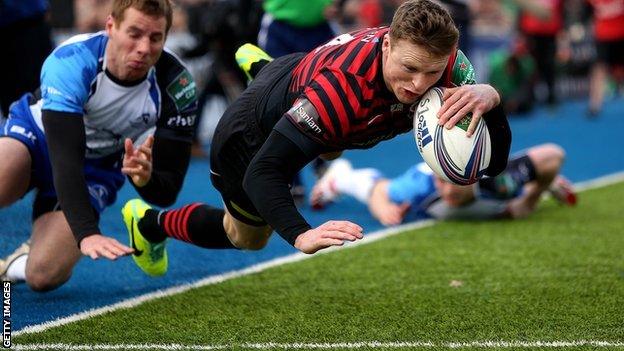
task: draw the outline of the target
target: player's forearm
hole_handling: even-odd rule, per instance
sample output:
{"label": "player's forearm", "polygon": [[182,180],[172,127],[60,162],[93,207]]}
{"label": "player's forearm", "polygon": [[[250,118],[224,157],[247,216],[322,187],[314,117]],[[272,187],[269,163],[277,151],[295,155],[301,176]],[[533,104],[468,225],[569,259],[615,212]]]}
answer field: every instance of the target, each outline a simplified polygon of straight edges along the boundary
{"label": "player's forearm", "polygon": [[84,238],[90,235],[100,233],[97,215],[90,203],[87,185],[84,174],[85,132],[82,116],[74,114],[43,110],[43,119],[49,151],[55,188],[60,205],[78,244]]}
{"label": "player's forearm", "polygon": [[505,169],[509,155],[511,143],[511,132],[506,115],[501,104],[498,104],[483,116],[489,131],[492,147],[492,152],[489,165],[486,171],[487,175],[492,177],[498,175]]}
{"label": "player's forearm", "polygon": [[263,218],[275,231],[293,246],[297,236],[312,228],[298,211],[291,196],[288,185],[295,174],[312,159],[307,156],[290,140],[277,132],[273,132],[252,161],[245,175],[243,186],[250,199]]}

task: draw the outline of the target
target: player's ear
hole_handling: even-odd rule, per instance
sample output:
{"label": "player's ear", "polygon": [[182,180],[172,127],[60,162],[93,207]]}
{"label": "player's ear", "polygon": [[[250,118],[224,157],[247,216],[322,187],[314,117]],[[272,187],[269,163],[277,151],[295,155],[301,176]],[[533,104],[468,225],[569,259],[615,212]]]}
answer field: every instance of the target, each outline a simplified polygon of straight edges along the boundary
{"label": "player's ear", "polygon": [[389,50],[391,45],[390,35],[389,34],[385,34],[383,38],[382,48],[385,50]]}
{"label": "player's ear", "polygon": [[110,37],[112,30],[112,29],[115,23],[114,22],[114,17],[113,19],[112,15],[108,15],[105,25],[106,34],[107,33]]}

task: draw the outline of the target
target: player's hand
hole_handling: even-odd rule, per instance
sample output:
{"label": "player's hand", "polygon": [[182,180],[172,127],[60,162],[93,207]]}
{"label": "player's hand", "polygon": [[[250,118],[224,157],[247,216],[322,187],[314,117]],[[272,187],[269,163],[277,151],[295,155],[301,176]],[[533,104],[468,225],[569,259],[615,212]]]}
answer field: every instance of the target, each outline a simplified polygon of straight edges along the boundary
{"label": "player's hand", "polygon": [[80,243],[80,249],[83,254],[90,257],[94,260],[103,257],[113,260],[131,254],[135,251],[131,248],[122,244],[115,239],[99,234],[94,234],[83,239]]}
{"label": "player's hand", "polygon": [[385,226],[396,225],[401,223],[411,204],[406,202],[407,203],[398,204],[390,200],[388,193],[388,189],[389,181],[386,179],[382,179],[375,184],[368,199],[368,207],[371,214]]}
{"label": "player's hand", "polygon": [[452,128],[463,118],[468,114],[472,112],[472,119],[466,134],[469,138],[473,134],[478,122],[481,118],[483,114],[489,111],[500,103],[500,97],[498,93],[492,86],[485,84],[477,84],[473,85],[465,85],[458,87],[444,89],[443,98],[444,102],[438,113],[439,121],[439,125],[443,125],[448,129]]}
{"label": "player's hand", "polygon": [[379,222],[385,226],[391,226],[400,224],[410,207],[410,203],[405,203],[397,204],[390,202],[379,202],[375,203],[371,202],[369,205],[369,209],[371,213]]}
{"label": "player's hand", "polygon": [[332,246],[340,246],[344,244],[344,241],[354,241],[363,238],[362,227],[349,221],[328,221],[320,226],[309,230],[298,236],[295,242],[294,246],[301,251],[307,254],[312,254],[322,249]]}
{"label": "player's hand", "polygon": [[138,187],[145,186],[151,178],[152,168],[152,149],[154,141],[154,138],[151,134],[144,142],[144,143],[135,149],[132,142],[129,138],[125,138],[125,152],[123,162],[122,173],[123,173],[131,177],[133,183]]}

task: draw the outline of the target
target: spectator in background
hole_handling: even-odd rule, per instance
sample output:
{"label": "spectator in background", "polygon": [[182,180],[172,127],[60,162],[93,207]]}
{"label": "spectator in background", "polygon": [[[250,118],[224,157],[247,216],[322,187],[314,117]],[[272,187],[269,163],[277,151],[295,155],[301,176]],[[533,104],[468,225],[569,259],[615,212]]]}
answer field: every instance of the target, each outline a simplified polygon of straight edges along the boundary
{"label": "spectator in background", "polygon": [[371,28],[390,24],[393,15],[396,9],[404,0],[348,0],[344,2],[343,11],[343,16],[354,20],[354,25],[348,29],[351,30],[355,30],[361,28]]}
{"label": "spectator in background", "polygon": [[339,10],[333,0],[264,0],[263,7],[265,13],[262,19],[261,26],[258,36],[258,43],[261,48],[274,58],[297,52],[307,52],[328,41],[338,34],[331,21],[337,18],[339,14]]}
{"label": "spectator in background", "polygon": [[10,104],[19,98],[22,94],[36,90],[40,86],[39,76],[43,62],[53,48],[49,26],[46,20],[48,5],[46,0],[2,0],[0,4],[0,45],[2,52],[0,56],[0,114],[7,116]]}
{"label": "spectator in background", "polygon": [[537,80],[545,82],[547,88],[546,103],[553,106],[557,101],[555,84],[556,68],[557,38],[563,27],[563,0],[541,0],[536,3],[544,8],[545,13],[537,13],[528,7],[524,7],[520,13],[519,24],[520,32],[526,37],[528,49],[535,61],[539,63],[536,67],[537,73]]}
{"label": "spectator in background", "polygon": [[[261,26],[258,36],[258,44],[265,52],[274,58],[297,52],[308,52],[335,37],[338,33],[332,21],[338,18],[340,10],[334,0],[264,0],[263,8],[265,12],[261,22]],[[305,189],[299,172],[293,179],[291,192],[296,202],[301,203],[305,196]],[[317,175],[322,174],[325,168],[325,162],[318,158],[313,164],[314,169]]]}
{"label": "spectator in background", "polygon": [[488,82],[495,87],[501,96],[502,103],[507,113],[526,113],[532,109],[534,102],[534,95],[533,88],[535,77],[535,63],[532,57],[528,53],[523,39],[518,39],[511,51],[505,49],[492,52],[489,57],[489,71]]}
{"label": "spectator in background", "polygon": [[75,22],[76,31],[81,33],[88,32],[95,32],[101,30],[105,24],[106,18],[109,12],[112,0],[75,0],[74,2]]}
{"label": "spectator in background", "polygon": [[[250,0],[227,0],[223,1],[203,0],[183,0],[188,30],[195,37],[197,44],[193,47],[182,52],[181,56],[186,59],[201,57],[210,54],[210,63],[206,70],[200,73],[205,80],[198,101],[198,118],[195,124],[196,129],[200,126],[204,118],[217,118],[221,115],[204,115],[204,106],[214,97],[222,98],[226,105],[233,102],[245,88],[246,79],[243,73],[238,68],[234,59],[234,54],[236,50],[242,43],[254,40],[258,32],[260,7]],[[193,148],[193,157],[207,157],[200,139],[200,132],[196,130]]]}
{"label": "spectator in background", "polygon": [[468,56],[470,57],[471,38],[470,28],[471,22],[471,12],[469,6],[469,0],[440,0],[443,5],[447,8],[460,32],[459,48]]}
{"label": "spectator in background", "polygon": [[594,116],[598,115],[602,107],[605,91],[605,86],[610,68],[612,70],[617,81],[621,84],[624,82],[624,0],[588,0],[591,4],[593,8],[594,26],[594,32],[596,44],[597,59],[591,70],[590,85],[590,100],[588,112],[590,116]]}

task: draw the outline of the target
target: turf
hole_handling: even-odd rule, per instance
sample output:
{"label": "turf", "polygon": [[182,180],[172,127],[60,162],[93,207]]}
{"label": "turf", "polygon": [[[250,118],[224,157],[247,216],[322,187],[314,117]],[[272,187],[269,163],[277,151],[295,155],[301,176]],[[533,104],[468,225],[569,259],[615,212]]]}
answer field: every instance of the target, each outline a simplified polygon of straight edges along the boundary
{"label": "turf", "polygon": [[36,343],[108,344],[169,343],[212,345],[232,345],[237,348],[246,343],[397,342],[429,341],[435,343],[495,340],[516,341],[562,341],[599,340],[619,342],[624,341],[624,240],[620,199],[624,198],[624,183],[580,193],[579,206],[567,209],[551,201],[543,202],[535,214],[526,220],[472,223],[468,222],[449,222],[395,236],[370,244],[339,251],[169,297],[33,334],[20,335],[13,340],[15,344]]}

